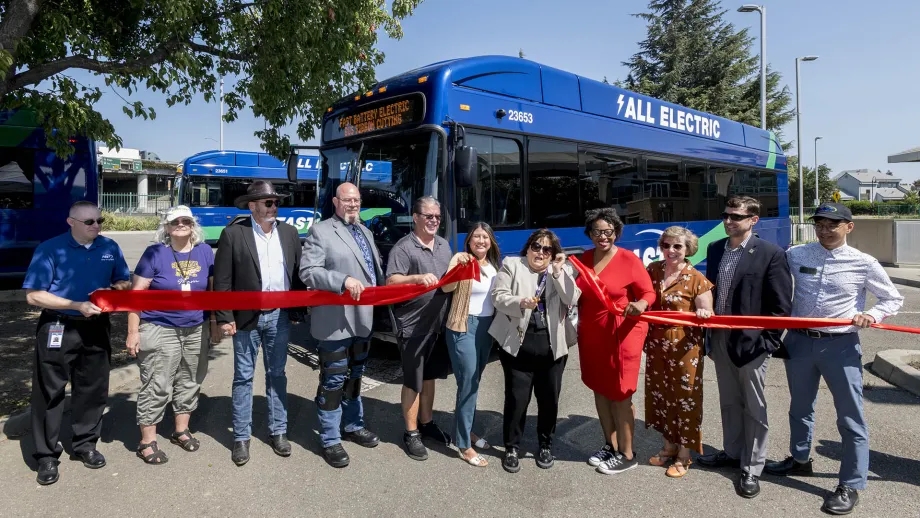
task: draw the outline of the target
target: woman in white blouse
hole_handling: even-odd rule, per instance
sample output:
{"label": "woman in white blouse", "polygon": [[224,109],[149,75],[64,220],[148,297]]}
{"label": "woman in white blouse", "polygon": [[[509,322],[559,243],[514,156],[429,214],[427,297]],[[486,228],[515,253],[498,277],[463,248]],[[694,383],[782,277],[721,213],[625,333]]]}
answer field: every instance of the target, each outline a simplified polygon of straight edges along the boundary
{"label": "woman in white blouse", "polygon": [[456,425],[455,440],[461,458],[472,466],[485,467],[489,462],[472,447],[487,449],[491,446],[484,439],[473,434],[472,430],[481,376],[490,356],[493,341],[488,332],[494,315],[494,308],[491,298],[491,290],[500,262],[500,252],[491,227],[480,221],[471,227],[464,244],[465,251],[455,255],[450,262],[449,269],[460,263],[473,259],[478,260],[481,273],[479,281],[468,280],[443,286],[443,292],[454,292],[447,322],[446,342],[458,386],[455,413]]}

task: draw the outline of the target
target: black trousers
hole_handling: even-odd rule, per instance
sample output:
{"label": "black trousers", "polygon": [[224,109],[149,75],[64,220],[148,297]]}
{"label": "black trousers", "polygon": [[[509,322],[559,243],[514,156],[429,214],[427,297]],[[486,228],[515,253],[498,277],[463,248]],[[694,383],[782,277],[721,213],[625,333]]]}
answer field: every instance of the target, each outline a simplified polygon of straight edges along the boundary
{"label": "black trousers", "polygon": [[32,411],[32,431],[36,449],[34,457],[38,459],[49,457],[59,458],[63,451],[59,438],[63,418],[66,383],[71,382],[72,451],[78,453],[93,450],[100,436],[103,412],[107,402],[111,351],[110,340],[110,320],[106,314],[91,319],[59,318],[64,330],[61,347],[53,350],[48,347],[49,327],[56,323],[59,317],[43,310],[38,323],[37,330],[31,403]]}
{"label": "black trousers", "polygon": [[567,355],[555,361],[547,334],[536,334],[528,330],[517,356],[513,356],[502,349],[499,350],[500,361],[504,372],[505,382],[504,414],[503,419],[503,439],[506,448],[518,448],[526,422],[527,411],[532,395],[536,396],[538,407],[537,434],[540,446],[550,446],[555,432],[562,378],[567,359]]}

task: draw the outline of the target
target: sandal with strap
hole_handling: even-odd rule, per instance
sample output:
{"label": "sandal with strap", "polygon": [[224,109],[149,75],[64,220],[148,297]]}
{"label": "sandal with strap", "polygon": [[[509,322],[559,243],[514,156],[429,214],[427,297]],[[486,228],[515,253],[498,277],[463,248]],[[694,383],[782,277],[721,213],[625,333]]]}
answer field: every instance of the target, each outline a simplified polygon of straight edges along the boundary
{"label": "sandal with strap", "polygon": [[[136,453],[137,457],[141,458],[145,463],[155,465],[165,464],[169,460],[164,451],[158,449],[157,441],[152,441],[146,444],[142,443],[139,444]],[[152,449],[152,453],[145,456],[142,452],[148,448]]]}
{"label": "sandal with strap", "polygon": [[[185,431],[173,433],[171,437],[171,443],[178,445],[185,450],[191,452],[197,451],[201,443],[195,438],[192,435],[187,429]],[[186,439],[182,439],[183,435]]]}
{"label": "sandal with strap", "polygon": [[678,452],[678,448],[675,447],[671,450],[669,450],[662,448],[656,455],[651,457],[649,460],[650,465],[662,467],[675,458]]}
{"label": "sandal with strap", "polygon": [[689,457],[685,459],[682,459],[678,457],[672,465],[668,469],[666,472],[666,475],[671,478],[680,478],[687,474],[689,468],[692,463],[692,461]]}
{"label": "sandal with strap", "polygon": [[475,467],[488,467],[488,462],[482,455],[477,453],[474,457],[468,459],[464,455],[462,451],[460,451],[459,456],[463,461]]}

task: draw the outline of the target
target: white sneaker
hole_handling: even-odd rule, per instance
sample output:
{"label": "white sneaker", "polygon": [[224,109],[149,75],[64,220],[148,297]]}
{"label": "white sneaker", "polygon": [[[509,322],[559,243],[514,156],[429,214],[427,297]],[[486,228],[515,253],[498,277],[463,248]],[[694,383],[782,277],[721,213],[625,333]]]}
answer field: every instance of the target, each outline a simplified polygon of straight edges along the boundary
{"label": "white sneaker", "polygon": [[588,460],[588,464],[592,466],[592,467],[596,467],[605,462],[609,460],[614,457],[614,452],[612,448],[609,444],[605,444],[603,448],[595,452]]}

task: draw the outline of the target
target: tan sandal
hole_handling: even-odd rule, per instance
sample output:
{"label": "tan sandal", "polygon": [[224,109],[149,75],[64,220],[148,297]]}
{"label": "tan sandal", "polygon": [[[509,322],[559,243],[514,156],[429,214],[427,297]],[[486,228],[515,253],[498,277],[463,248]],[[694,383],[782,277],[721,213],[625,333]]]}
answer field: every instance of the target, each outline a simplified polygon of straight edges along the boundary
{"label": "tan sandal", "polygon": [[463,461],[475,467],[488,467],[488,462],[482,455],[477,453],[474,457],[468,459],[464,455],[462,451],[460,451],[459,456]]}
{"label": "tan sandal", "polygon": [[665,465],[675,458],[678,452],[679,448],[676,447],[672,450],[667,450],[663,448],[654,456],[649,459],[649,464],[655,466],[661,467]]}
{"label": "tan sandal", "polygon": [[689,457],[685,459],[677,458],[674,463],[670,466],[666,472],[666,475],[671,478],[680,478],[687,474],[688,470],[692,463],[692,461]]}

